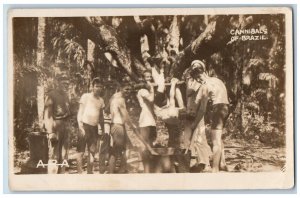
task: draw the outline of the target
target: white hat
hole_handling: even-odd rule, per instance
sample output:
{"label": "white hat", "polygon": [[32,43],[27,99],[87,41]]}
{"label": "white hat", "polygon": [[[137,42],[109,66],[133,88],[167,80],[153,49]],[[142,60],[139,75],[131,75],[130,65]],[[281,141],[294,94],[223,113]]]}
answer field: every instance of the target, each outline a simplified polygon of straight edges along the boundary
{"label": "white hat", "polygon": [[204,72],[206,71],[206,67],[204,63],[205,62],[203,62],[199,60],[194,60],[193,62],[192,60],[191,66],[191,70],[200,69]]}

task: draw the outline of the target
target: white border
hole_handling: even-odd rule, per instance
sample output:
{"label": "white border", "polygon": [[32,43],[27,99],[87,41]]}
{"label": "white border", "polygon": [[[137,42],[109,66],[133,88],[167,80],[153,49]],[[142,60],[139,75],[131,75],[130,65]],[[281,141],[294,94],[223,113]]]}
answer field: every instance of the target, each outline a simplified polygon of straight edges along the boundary
{"label": "white border", "polygon": [[[9,11],[9,26],[8,30],[9,48],[9,58],[8,63],[9,75],[9,85],[11,88],[13,80],[12,71],[13,66],[12,61],[12,30],[11,17],[23,16],[30,17],[40,16],[44,17],[57,16],[92,16],[96,15],[100,16],[105,15],[121,16],[134,15],[163,15],[206,14],[240,14],[244,13],[251,14],[260,14],[281,13],[286,14],[286,66],[286,71],[287,75],[286,79],[286,99],[287,103],[286,112],[287,123],[286,128],[287,134],[286,138],[287,142],[287,169],[285,173],[221,173],[215,174],[209,173],[193,174],[189,173],[183,174],[149,174],[103,175],[13,175],[13,151],[10,144],[9,155],[10,164],[9,169],[9,183],[11,190],[21,190],[25,191],[38,190],[175,190],[224,189],[285,189],[290,188],[294,185],[293,174],[294,176],[293,162],[293,80],[287,80],[293,78],[293,61],[292,40],[292,16],[290,8],[258,8],[248,7],[246,8],[190,8],[186,9],[182,8],[166,9],[157,8],[135,9],[39,9],[18,9]],[[12,129],[12,114],[9,114],[9,129]],[[9,104],[9,109],[12,110],[12,100],[8,100]],[[13,98],[13,92],[10,88],[9,98]],[[10,140],[12,140],[13,133],[9,133]]]}

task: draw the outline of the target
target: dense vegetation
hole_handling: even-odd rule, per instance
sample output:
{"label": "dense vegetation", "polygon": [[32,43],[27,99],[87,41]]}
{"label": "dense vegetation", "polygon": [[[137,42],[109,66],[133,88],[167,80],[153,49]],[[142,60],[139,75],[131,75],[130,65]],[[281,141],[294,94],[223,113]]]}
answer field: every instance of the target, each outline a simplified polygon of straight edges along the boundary
{"label": "dense vegetation", "polygon": [[[130,78],[133,83],[139,82],[141,76],[141,72],[159,60],[165,59],[168,77],[176,77],[181,78],[184,71],[194,59],[200,59],[206,62],[211,76],[216,76],[224,81],[228,90],[231,104],[231,114],[226,127],[226,136],[233,139],[257,140],[267,145],[276,146],[284,146],[285,140],[285,67],[290,65],[285,65],[285,22],[284,15],[220,15],[216,16],[176,16],[104,17],[70,18],[13,18],[14,87],[14,136],[17,149],[23,150],[27,148],[26,137],[29,132],[41,130],[41,115],[44,94],[52,88],[55,68],[68,67],[71,84],[69,94],[72,100],[74,119],[74,130],[76,130],[75,114],[78,108],[78,101],[81,94],[88,91],[91,79],[98,75],[107,81],[114,79],[120,82],[125,78]],[[267,30],[266,39],[245,41],[241,39],[232,41],[232,30]],[[139,110],[128,105],[133,114],[137,114]],[[113,91],[107,89],[106,102]],[[134,95],[131,99],[132,104],[136,103]],[[76,142],[75,135],[72,141]]]}

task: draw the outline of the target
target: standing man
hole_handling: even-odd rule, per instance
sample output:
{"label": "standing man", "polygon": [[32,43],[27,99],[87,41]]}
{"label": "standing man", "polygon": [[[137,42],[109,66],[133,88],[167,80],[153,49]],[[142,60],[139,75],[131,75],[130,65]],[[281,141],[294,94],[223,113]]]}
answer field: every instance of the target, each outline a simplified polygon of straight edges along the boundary
{"label": "standing man", "polygon": [[[148,87],[147,88],[143,88],[138,91],[137,96],[141,109],[141,111],[139,119],[139,126],[141,138],[148,144],[152,147],[157,135],[156,130],[156,124],[154,112],[154,90],[151,80],[152,82],[152,76],[151,71],[146,70],[143,74],[144,79],[146,82]],[[147,151],[142,151],[142,154],[141,154],[144,167],[144,172],[149,174],[150,170],[150,164],[151,162],[150,157],[150,153],[146,150]]]}
{"label": "standing man", "polygon": [[69,120],[70,114],[70,104],[68,96],[69,81],[66,74],[61,74],[56,77],[57,83],[53,90],[48,93],[46,97],[44,111],[44,124],[47,132],[48,142],[49,155],[48,166],[48,174],[65,173],[65,169],[68,164],[68,149],[70,124]]}
{"label": "standing man", "polygon": [[190,172],[200,172],[210,165],[209,160],[212,153],[211,149],[207,142],[205,130],[205,124],[204,119],[201,119],[194,130],[192,130],[191,126],[195,119],[198,107],[199,107],[199,101],[196,101],[197,94],[200,88],[201,84],[195,80],[191,76],[191,68],[195,67],[195,65],[201,65],[203,61],[195,60],[191,63],[191,67],[186,70],[183,75],[186,83],[187,112],[185,123],[184,134],[183,140],[184,148],[186,149],[185,153],[190,154],[191,159],[190,162]]}
{"label": "standing man", "polygon": [[103,111],[105,106],[104,104],[104,100],[102,99],[103,89],[100,78],[95,78],[92,82],[92,92],[83,94],[80,100],[80,104],[78,113],[77,118],[79,127],[78,146],[77,151],[78,149],[78,173],[82,173],[82,160],[84,155],[86,144],[88,148],[88,156],[87,173],[92,175],[93,171],[93,166],[95,155],[97,147],[97,143],[99,135],[98,134],[98,125],[100,124],[102,130],[104,130],[104,124]]}
{"label": "standing man", "polygon": [[126,108],[125,97],[127,97],[131,91],[131,86],[124,83],[119,91],[114,94],[110,100],[111,125],[111,135],[113,140],[113,144],[109,161],[109,173],[116,173],[115,168],[117,167],[119,168],[118,173],[126,173],[126,163],[125,154],[126,146],[128,139],[126,132],[125,125],[126,123],[130,128],[136,129],[130,119],[128,112]]}
{"label": "standing man", "polygon": [[[224,126],[229,114],[229,104],[228,99],[227,90],[224,84],[220,79],[213,77],[209,77],[206,71],[205,63],[201,62],[192,66],[191,77],[201,84],[201,87],[200,87],[196,97],[196,104],[199,100],[200,105],[196,113],[195,119],[191,126],[193,130],[197,127],[198,123],[202,120],[205,113],[208,101],[210,98],[212,101],[212,110],[211,135],[213,146],[213,161],[212,172],[218,172],[220,167],[221,159],[224,148],[222,140],[222,135]],[[225,163],[225,157],[223,155],[224,161]],[[224,163],[222,166],[226,166]]]}

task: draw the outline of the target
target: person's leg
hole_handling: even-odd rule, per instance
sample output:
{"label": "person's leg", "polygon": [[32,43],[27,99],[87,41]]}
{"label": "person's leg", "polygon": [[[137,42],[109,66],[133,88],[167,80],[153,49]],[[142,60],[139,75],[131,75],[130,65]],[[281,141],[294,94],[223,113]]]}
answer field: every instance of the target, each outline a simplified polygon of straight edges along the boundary
{"label": "person's leg", "polygon": [[222,150],[220,164],[220,170],[224,171],[228,171],[228,169],[225,158],[225,153],[224,144],[222,140],[222,147],[221,148]]}
{"label": "person's leg", "polygon": [[49,134],[48,141],[48,146],[49,152],[48,154],[49,156],[47,170],[48,174],[57,174],[58,172],[58,168],[57,163],[59,163],[59,158],[60,154],[59,149],[59,138],[60,124],[59,122],[55,120],[54,122],[55,128],[52,134]]}
{"label": "person's leg", "polygon": [[144,141],[150,145],[151,145],[152,142],[150,140],[150,134],[151,132],[150,127],[140,127],[139,130],[140,128],[139,132],[141,137]]}
{"label": "person's leg", "polygon": [[93,169],[94,161],[94,157],[95,153],[91,152],[92,151],[88,150],[88,154],[87,169],[87,174],[93,174]]}
{"label": "person's leg", "polygon": [[162,69],[160,69],[160,73],[158,73],[158,72],[153,66],[152,71],[152,76],[154,83],[158,85],[157,90],[157,92],[164,93],[165,89],[165,85],[164,70]]}
{"label": "person's leg", "polygon": [[166,128],[167,126],[169,136],[168,143],[168,145],[169,147],[178,148],[180,147],[180,140],[181,132],[180,128],[179,123],[170,124],[166,123],[165,124]]}
{"label": "person's leg", "polygon": [[118,155],[119,157],[115,160],[117,160],[116,163],[119,167],[118,173],[126,173],[127,169],[127,163],[126,152],[125,152],[127,147],[129,146],[128,140],[129,140],[127,136],[125,126],[122,126],[121,134],[120,134],[122,141],[121,140],[119,145],[118,143]]}
{"label": "person's leg", "polygon": [[178,106],[179,109],[184,109],[185,107],[182,96],[182,94],[179,88],[176,88],[175,91],[175,96]]}
{"label": "person's leg", "polygon": [[205,165],[210,165],[209,159],[212,154],[211,147],[208,145],[205,130],[206,132],[206,128],[205,123],[203,118],[198,124],[194,131],[193,136],[193,141],[192,150],[196,153],[194,153],[196,157],[197,161],[198,170],[201,171],[207,166]]}
{"label": "person's leg", "polygon": [[175,108],[176,103],[175,101],[175,97],[176,93],[175,95],[176,90],[175,92],[176,86],[176,85],[171,84],[169,94],[169,107],[171,108]]}
{"label": "person's leg", "polygon": [[97,126],[89,126],[90,130],[90,133],[88,139],[88,149],[89,153],[88,162],[87,172],[88,174],[92,174],[93,173],[93,169],[94,165],[95,155],[97,151],[98,135],[98,130]]}
{"label": "person's leg", "polygon": [[125,130],[123,125],[115,124],[113,124],[111,131],[111,133],[113,141],[113,146],[109,162],[109,169],[110,173],[114,173],[117,168],[118,173],[121,167],[117,167],[120,166],[121,166],[121,162],[124,154],[123,151],[125,151],[126,145],[125,146],[126,141],[125,138],[126,138],[125,134]]}
{"label": "person's leg", "polygon": [[[168,143],[168,147],[174,148],[176,152],[178,152],[180,148],[180,143],[181,131],[179,123],[170,124],[166,123],[165,124],[166,128],[167,126],[169,136]],[[171,171],[172,169],[172,171],[176,169],[177,171],[178,172],[187,172],[186,162],[187,156],[183,156],[183,153],[178,153],[178,155],[171,156],[170,159],[172,163]],[[176,168],[175,167],[176,165]]]}
{"label": "person's leg", "polygon": [[218,129],[212,129],[211,131],[213,147],[213,161],[212,172],[217,172],[219,171],[219,167],[222,153],[222,140],[221,138],[222,134],[222,130]]}
{"label": "person's leg", "polygon": [[79,130],[78,132],[78,136],[77,149],[77,173],[81,174],[83,171],[82,166],[83,168],[83,159],[85,151],[85,149],[87,142],[87,132],[85,129],[85,133],[86,134],[82,135]]}
{"label": "person's leg", "polygon": [[117,135],[116,135],[118,128],[119,127],[115,124],[112,124],[111,128],[111,132],[112,142],[113,143],[112,147],[110,151],[110,154],[108,164],[108,172],[111,173],[115,173],[115,169],[116,155],[117,151],[116,150],[116,139]]}
{"label": "person's leg", "polygon": [[184,125],[184,130],[182,135],[180,139],[180,143],[181,143],[183,149],[186,150],[190,150],[191,143],[193,132],[191,127],[192,121],[190,120],[185,120]]}
{"label": "person's leg", "polygon": [[[222,122],[219,124],[222,124],[218,127],[221,127],[224,133],[224,128],[227,120],[229,116],[229,105],[225,104],[222,104],[221,113]],[[228,171],[228,169],[225,158],[225,153],[224,144],[222,140],[222,151],[220,165],[220,170],[227,171]]]}
{"label": "person's leg", "polygon": [[[150,159],[151,155],[147,149],[141,152],[141,156],[143,163],[144,169],[144,173],[150,173],[151,169],[150,163]],[[152,146],[152,142],[150,141],[151,129],[150,127],[141,127],[140,129],[140,133],[141,137],[145,142],[151,146]]]}
{"label": "person's leg", "polygon": [[108,172],[111,173],[115,173],[115,164],[116,160],[114,148],[115,150],[114,146],[111,150],[110,157],[109,155],[108,168]]}
{"label": "person's leg", "polygon": [[226,166],[225,157],[224,146],[222,140],[222,136],[223,132],[224,124],[228,115],[228,105],[224,104],[218,104],[213,106],[212,121],[212,131],[211,129],[213,148],[213,164],[212,171],[214,172],[218,172],[220,167],[224,168],[223,166],[227,167]]}
{"label": "person's leg", "polygon": [[64,165],[61,165],[60,173],[63,174],[64,174],[66,169],[68,165],[68,158],[69,142],[69,131],[70,129],[68,121],[62,124],[64,124],[64,130],[60,132],[64,134],[62,134],[61,145],[61,156],[62,158],[60,163]]}
{"label": "person's leg", "polygon": [[83,168],[82,170],[83,164],[83,160],[84,152],[78,152],[77,157],[77,173],[80,174],[83,172]]}
{"label": "person's leg", "polygon": [[49,139],[48,137],[48,148],[49,154],[48,152],[49,157],[48,161],[47,172],[49,174],[57,174],[58,172],[58,167],[56,165],[58,157],[59,152],[58,145],[58,141],[57,137],[55,138],[50,137]]}
{"label": "person's leg", "polygon": [[156,126],[152,126],[148,127],[150,128],[149,140],[150,140],[150,146],[153,146],[154,141],[156,140],[157,136]]}
{"label": "person's leg", "polygon": [[110,135],[106,133],[104,133],[101,138],[100,142],[99,157],[99,171],[101,174],[106,172],[107,171],[107,167],[109,158],[110,144]]}

